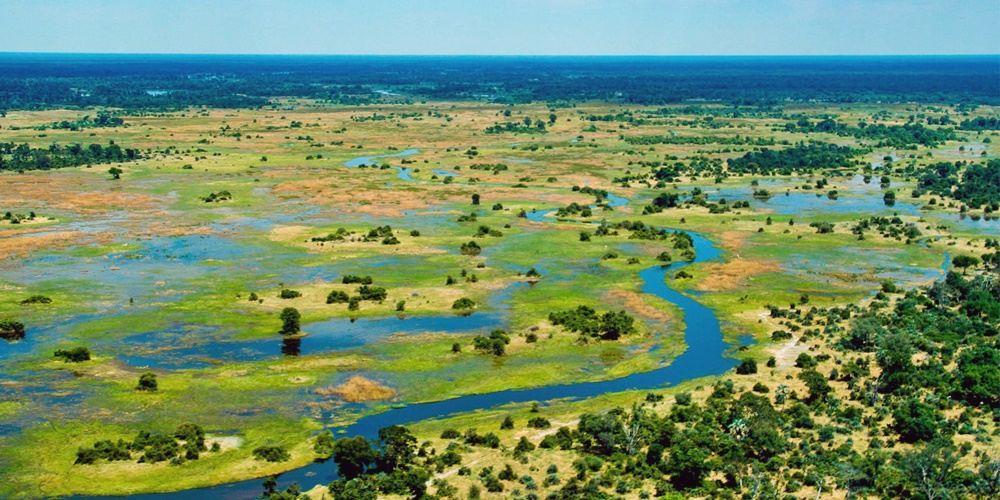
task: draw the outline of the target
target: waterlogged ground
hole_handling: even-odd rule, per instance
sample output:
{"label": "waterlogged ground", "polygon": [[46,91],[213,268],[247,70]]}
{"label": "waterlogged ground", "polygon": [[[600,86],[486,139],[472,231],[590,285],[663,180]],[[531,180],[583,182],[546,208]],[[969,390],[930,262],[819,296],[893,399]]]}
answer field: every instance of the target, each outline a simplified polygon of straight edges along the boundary
{"label": "waterlogged ground", "polygon": [[[697,306],[719,322],[728,344],[752,350],[769,349],[771,326],[759,320],[767,304],[786,305],[803,299],[829,306],[867,298],[887,280],[909,287],[942,278],[950,255],[978,252],[983,237],[1000,235],[999,222],[909,194],[913,181],[893,178],[898,202],[887,208],[878,181],[881,157],[891,154],[895,161],[932,161],[926,150],[872,153],[876,180],[865,182],[861,171],[831,175],[822,191],[810,187],[820,176],[744,177],[683,179],[675,183],[682,194],[699,188],[710,202],[748,200],[751,207],[716,215],[697,205],[642,216],[642,208],[662,190],[640,182],[613,182],[666,155],[725,159],[748,152],[753,146],[661,145],[636,147],[619,141],[619,134],[663,134],[666,126],[583,122],[580,115],[618,112],[611,105],[591,104],[557,109],[546,134],[483,134],[492,122],[549,116],[542,105],[514,107],[514,118],[503,118],[504,105],[435,103],[349,108],[291,101],[281,110],[196,110],[125,118],[128,128],[41,132],[27,127],[79,116],[74,111],[10,112],[0,122],[0,140],[33,144],[114,142],[148,151],[149,158],[125,166],[121,180],[111,180],[106,166],[0,175],[0,212],[37,213],[36,219],[19,224],[0,223],[0,317],[25,322],[27,337],[0,345],[0,497],[139,493],[200,487],[271,474],[308,464],[315,458],[306,439],[323,428],[340,429],[364,415],[389,415],[391,407],[515,389],[538,389],[537,399],[560,396],[538,388],[615,380],[664,368],[690,348],[683,330]],[[76,449],[100,439],[132,438],[140,430],[168,432],[186,421],[239,445],[182,466],[119,464],[74,466]],[[721,253],[684,267],[689,279],[659,269],[661,252],[683,261],[672,241],[629,239],[629,232],[580,241],[602,221],[640,220],[652,226],[696,232]],[[615,341],[580,342],[576,334],[550,324],[548,314],[580,306],[625,311],[637,319],[637,333]],[[871,235],[861,242],[849,230],[857,220],[877,215],[917,224],[922,234],[917,242]],[[346,274],[369,275],[389,292],[382,303],[362,302],[357,311],[324,301],[332,289],[354,294],[357,286],[340,283]],[[334,390],[355,375],[370,379],[393,394],[374,401],[353,401]],[[734,132],[751,137],[801,140],[769,126],[784,123],[770,118],[730,119]],[[476,353],[471,338],[498,328],[512,334],[505,357]],[[280,444],[293,452],[290,462],[269,465],[250,458],[253,447]],[[278,312],[292,306],[302,313],[303,337],[281,338]],[[934,158],[994,154],[991,142],[960,152],[955,142],[933,150]],[[53,350],[87,346],[94,359],[77,364],[54,359]],[[668,128],[690,134],[719,135],[684,116]],[[592,207],[593,216],[557,218],[553,210],[573,203]],[[134,391],[140,373],[156,372],[160,389],[155,394]],[[379,226],[390,226],[398,245],[360,239]],[[882,109],[849,105],[836,111],[853,119]],[[451,305],[463,296],[477,303],[471,314],[455,314]],[[606,210],[578,188],[609,190]],[[670,383],[705,374],[677,367]],[[341,228],[353,234],[344,241],[317,241]],[[462,255],[459,247],[473,240],[483,249],[478,255]],[[818,234],[809,222],[833,222],[833,234]],[[200,198],[225,190],[233,200],[207,203]],[[32,294],[50,297],[51,304],[21,305]],[[281,289],[298,290],[298,298],[279,299]],[[470,411],[465,402],[441,411]],[[905,117],[905,110],[886,107],[891,116]],[[358,121],[374,112],[389,119]],[[752,197],[762,187],[772,196]]]}

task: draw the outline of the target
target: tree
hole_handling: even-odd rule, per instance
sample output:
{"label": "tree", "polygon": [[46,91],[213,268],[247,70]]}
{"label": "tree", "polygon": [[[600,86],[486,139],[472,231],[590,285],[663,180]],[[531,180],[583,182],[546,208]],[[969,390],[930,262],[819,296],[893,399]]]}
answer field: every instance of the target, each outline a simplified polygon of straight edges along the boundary
{"label": "tree", "polygon": [[117,167],[111,167],[108,171],[108,173],[113,176],[111,177],[115,180],[118,180],[123,172],[123,170]]}
{"label": "tree", "polygon": [[460,310],[465,309],[471,309],[476,306],[475,302],[468,298],[464,297],[455,301],[452,306],[452,309]]}
{"label": "tree", "polygon": [[963,276],[966,274],[967,268],[976,266],[981,262],[977,257],[969,255],[960,255],[953,258],[952,263],[953,266],[963,269]]}
{"label": "tree", "polygon": [[814,369],[810,368],[802,371],[797,377],[804,382],[808,388],[809,392],[809,401],[824,401],[833,391],[827,382],[826,377]]}
{"label": "tree", "polygon": [[900,436],[900,441],[907,443],[912,443],[920,441],[930,441],[937,433],[939,415],[934,408],[916,399],[910,399],[893,412],[894,423],[892,427]]}
{"label": "tree", "polygon": [[460,248],[460,252],[464,255],[475,256],[480,254],[482,249],[474,240],[469,242],[461,245]]}
{"label": "tree", "polygon": [[332,482],[329,486],[330,493],[337,499],[352,500],[377,500],[378,496],[378,488],[380,481],[379,476],[362,476],[348,480],[343,478]]}
{"label": "tree", "polygon": [[25,337],[25,326],[22,322],[13,320],[4,319],[0,319],[0,338],[11,340],[21,339]]}
{"label": "tree", "polygon": [[69,350],[56,350],[54,353],[54,357],[62,359],[67,362],[79,362],[86,361],[91,359],[90,351],[85,347],[77,347]]}
{"label": "tree", "polygon": [[155,392],[158,390],[158,386],[157,377],[155,373],[150,372],[146,372],[140,376],[136,390],[146,392]]}
{"label": "tree", "polygon": [[737,365],[736,373],[742,375],[754,374],[758,372],[757,361],[751,358],[746,358],[738,367]]}
{"label": "tree", "polygon": [[472,201],[472,205],[479,205],[480,203],[480,195],[478,194],[473,194],[471,197]]}
{"label": "tree", "polygon": [[934,500],[944,498],[950,498],[952,493],[959,482],[955,469],[959,459],[953,452],[951,448],[942,447],[937,445],[930,445],[918,450],[913,450],[905,453],[901,461],[903,468],[908,480],[907,485],[912,492],[920,494],[928,500]]}
{"label": "tree", "polygon": [[387,298],[387,291],[384,287],[372,285],[362,285],[358,290],[359,296],[361,300],[377,301],[381,302]]}
{"label": "tree", "polygon": [[511,416],[507,414],[501,424],[500,429],[503,430],[509,430],[514,428],[514,422]]}
{"label": "tree", "polygon": [[318,435],[317,436],[314,445],[314,452],[322,456],[329,456],[333,453],[335,441],[332,432],[325,430]]}
{"label": "tree", "polygon": [[337,290],[332,290],[328,295],[326,299],[326,304],[344,303],[348,303],[350,299],[347,293],[343,291]]}
{"label": "tree", "polygon": [[882,392],[891,393],[911,383],[916,369],[912,361],[913,348],[906,333],[895,333],[881,337],[878,341],[878,349],[876,353],[876,361],[882,370],[885,379]]}
{"label": "tree", "polygon": [[703,478],[709,471],[708,461],[709,451],[699,445],[692,439],[678,439],[669,450],[669,457],[665,464],[665,472],[671,475],[670,481],[678,489],[688,489],[700,486]]}
{"label": "tree", "polygon": [[279,333],[286,335],[292,335],[300,332],[300,322],[301,316],[295,307],[287,307],[282,310],[279,316],[283,324]]}
{"label": "tree", "polygon": [[992,459],[988,456],[984,454],[981,458],[977,476],[972,486],[973,491],[983,498],[996,498],[1000,491],[1000,459]]}
{"label": "tree", "polygon": [[291,457],[289,453],[283,447],[271,445],[266,445],[255,448],[252,452],[255,459],[271,462],[283,462],[289,460]]}
{"label": "tree", "polygon": [[808,354],[803,352],[798,355],[796,359],[795,366],[799,368],[807,369],[814,368],[819,364],[813,357]]}
{"label": "tree", "polygon": [[381,454],[375,460],[379,470],[388,474],[400,467],[409,465],[412,461],[416,446],[416,439],[407,428],[399,425],[394,425],[378,430],[379,442],[381,449]]}
{"label": "tree", "polygon": [[993,408],[1000,408],[1000,350],[987,346],[978,346],[962,352],[958,359],[958,367],[953,373],[953,382],[956,398],[977,406],[985,404]]}
{"label": "tree", "polygon": [[357,477],[365,473],[366,469],[371,466],[376,458],[377,454],[372,448],[370,442],[362,436],[357,436],[350,438],[341,438],[334,443],[332,458],[338,467],[338,472],[341,477],[349,480]]}
{"label": "tree", "polygon": [[889,191],[884,194],[883,199],[885,205],[891,207],[895,205],[896,200],[896,196],[894,191]]}

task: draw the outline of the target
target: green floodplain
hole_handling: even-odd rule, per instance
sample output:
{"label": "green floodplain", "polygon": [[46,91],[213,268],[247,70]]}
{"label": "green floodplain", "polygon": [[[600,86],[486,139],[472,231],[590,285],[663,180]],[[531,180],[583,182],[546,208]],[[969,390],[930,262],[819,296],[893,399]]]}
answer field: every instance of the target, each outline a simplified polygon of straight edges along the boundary
{"label": "green floodplain", "polygon": [[[888,427],[906,436],[894,411],[930,412],[936,434],[950,428],[951,468],[968,476],[941,476],[950,491],[973,495],[977,474],[997,458],[998,132],[940,125],[942,117],[996,117],[997,108],[922,104],[789,104],[777,110],[736,112],[721,105],[651,107],[587,101],[560,106],[456,101],[347,105],[292,98],[258,109],[111,110],[121,120],[104,126],[46,127],[59,122],[84,122],[93,110],[8,111],[0,120],[0,142],[28,146],[0,153],[0,497],[150,494],[263,478],[311,464],[333,449],[316,445],[363,417],[405,406],[485,393],[623,378],[667,366],[685,351],[685,314],[677,305],[643,291],[639,271],[696,257],[686,231],[703,236],[722,253],[666,275],[666,285],[710,308],[738,369],[672,386],[559,401],[528,402],[412,423],[428,476],[380,492],[404,498],[417,482],[441,498],[550,498],[571,483],[580,488],[555,498],[649,498],[651,496],[842,498],[853,494],[836,470],[795,461],[794,454],[878,450],[899,461],[931,440],[878,434]],[[791,403],[755,410],[771,427],[789,426],[781,448],[736,473],[720,451],[690,460],[711,465],[685,469],[676,442],[653,432],[630,442],[629,422],[672,415],[670,436],[693,432],[696,417],[683,409],[698,406],[721,417],[727,400],[760,394],[773,400],[779,387],[806,408],[801,416],[784,416]],[[124,161],[89,161],[65,169],[11,168],[52,145],[95,144],[134,150]],[[931,292],[918,292],[939,282],[965,291],[944,310],[964,322],[936,337],[892,315],[904,306],[931,309]],[[902,368],[882,360],[890,346],[848,348],[841,340],[860,327],[849,318],[879,319],[878,335],[909,332]],[[940,498],[910,484],[904,469],[864,494]],[[880,387],[895,369],[936,373],[939,385]],[[603,451],[581,422],[581,414],[618,416]],[[826,121],[884,127],[883,135],[857,136],[821,126]],[[535,448],[559,429],[573,430],[580,446]],[[499,448],[443,432],[476,428],[500,438]],[[141,444],[140,431],[172,437],[164,450]],[[332,494],[320,480],[300,486],[314,499]],[[181,424],[196,424],[206,446],[192,446]],[[653,445],[669,452],[639,473]],[[802,373],[817,359],[824,384]],[[968,382],[975,351],[979,378]]]}

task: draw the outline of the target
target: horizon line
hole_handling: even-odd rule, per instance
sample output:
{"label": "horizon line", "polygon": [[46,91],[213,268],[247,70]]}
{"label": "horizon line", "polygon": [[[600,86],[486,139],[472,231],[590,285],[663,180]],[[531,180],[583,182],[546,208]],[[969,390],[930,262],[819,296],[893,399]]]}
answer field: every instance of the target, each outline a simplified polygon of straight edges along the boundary
{"label": "horizon line", "polygon": [[658,58],[675,57],[686,58],[709,57],[784,57],[790,58],[807,57],[1000,57],[1000,53],[963,53],[947,54],[943,53],[911,54],[890,53],[880,54],[401,54],[371,54],[275,53],[205,53],[183,52],[82,52],[0,51],[0,55],[78,55],[163,56],[225,56],[300,57],[459,57],[497,57],[539,58],[578,57],[605,58]]}

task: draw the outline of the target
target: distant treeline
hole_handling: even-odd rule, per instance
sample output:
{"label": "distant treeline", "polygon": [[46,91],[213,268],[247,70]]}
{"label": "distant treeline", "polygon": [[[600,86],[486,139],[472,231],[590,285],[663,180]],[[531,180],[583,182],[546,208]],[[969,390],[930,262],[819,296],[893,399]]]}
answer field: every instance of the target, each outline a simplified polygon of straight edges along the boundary
{"label": "distant treeline", "polygon": [[674,135],[666,136],[662,135],[644,136],[627,136],[621,135],[621,140],[632,145],[647,145],[662,144],[685,145],[689,144],[704,145],[708,144],[741,145],[774,146],[777,143],[773,137],[765,137],[755,138],[737,135],[732,137],[722,136],[678,136]]}
{"label": "distant treeline", "polygon": [[881,148],[886,147],[899,149],[914,148],[917,144],[929,147],[935,147],[948,140],[958,140],[953,128],[929,128],[917,123],[909,123],[902,125],[868,124],[860,123],[856,126],[849,126],[830,119],[826,119],[813,123],[804,117],[795,123],[786,123],[786,129],[793,132],[824,132],[863,139],[880,141],[873,146]]}
{"label": "distant treeline", "polygon": [[973,131],[988,130],[1000,130],[1000,118],[994,117],[977,117],[971,120],[963,120],[959,126],[960,130],[969,130]]}
{"label": "distant treeline", "polygon": [[991,56],[911,57],[488,57],[245,56],[0,54],[0,110],[76,106],[102,106],[164,109],[200,105],[212,107],[253,107],[271,105],[273,97],[301,97],[353,105],[385,100],[472,99],[511,103],[598,100],[655,105],[701,100],[736,106],[772,106],[786,101],[871,102],[916,102],[1000,104],[1000,70]]}
{"label": "distant treeline", "polygon": [[113,142],[109,145],[91,144],[86,147],[80,144],[73,144],[62,146],[53,144],[46,148],[32,148],[28,144],[0,143],[0,171],[15,171],[44,170],[79,166],[83,165],[117,163],[139,159],[143,156],[139,150],[128,148],[122,148]]}

